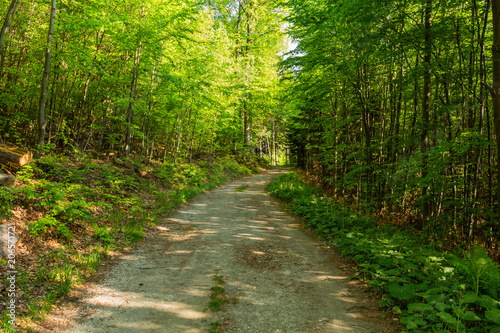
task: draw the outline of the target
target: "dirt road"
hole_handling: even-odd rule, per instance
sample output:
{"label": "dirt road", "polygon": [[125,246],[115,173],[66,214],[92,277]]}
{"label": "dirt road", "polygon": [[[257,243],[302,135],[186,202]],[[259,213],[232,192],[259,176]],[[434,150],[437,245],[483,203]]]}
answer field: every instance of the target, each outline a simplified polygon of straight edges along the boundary
{"label": "dirt road", "polygon": [[[282,168],[275,168],[268,172],[239,179],[199,197],[190,204],[180,209],[159,227],[157,235],[146,240],[136,251],[123,257],[102,281],[89,286],[88,296],[80,301],[88,316],[65,332],[106,332],[134,333],[139,332],[207,332],[213,322],[224,323],[224,332],[364,332],[385,332],[377,323],[364,320],[367,305],[346,282],[346,278],[332,263],[332,252],[319,246],[297,226],[296,221],[281,210],[276,200],[264,192],[265,185],[278,175],[287,171]],[[206,311],[215,274],[223,276],[228,297],[239,301],[227,305],[226,311],[216,312]]]}

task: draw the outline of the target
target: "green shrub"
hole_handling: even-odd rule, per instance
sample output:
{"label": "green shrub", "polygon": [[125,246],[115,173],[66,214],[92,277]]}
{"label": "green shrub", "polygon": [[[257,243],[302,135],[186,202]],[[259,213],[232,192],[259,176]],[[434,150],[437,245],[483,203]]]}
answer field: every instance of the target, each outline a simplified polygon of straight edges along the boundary
{"label": "green shrub", "polygon": [[6,187],[0,187],[0,219],[9,219],[12,210],[14,206],[13,202],[16,198],[18,196],[14,193],[16,193],[13,189]]}
{"label": "green shrub", "polygon": [[111,232],[110,228],[104,227],[100,227],[96,224],[93,225],[94,232],[94,236],[100,241],[105,244],[110,244],[113,242],[114,238]]}
{"label": "green shrub", "polygon": [[[289,202],[293,200],[301,200],[305,203],[312,195],[319,192],[318,190],[310,186],[304,184],[300,179],[297,174],[293,172],[288,173],[280,176],[273,182],[268,185],[266,189],[269,193],[279,198],[284,201]],[[301,206],[299,203],[297,206]]]}

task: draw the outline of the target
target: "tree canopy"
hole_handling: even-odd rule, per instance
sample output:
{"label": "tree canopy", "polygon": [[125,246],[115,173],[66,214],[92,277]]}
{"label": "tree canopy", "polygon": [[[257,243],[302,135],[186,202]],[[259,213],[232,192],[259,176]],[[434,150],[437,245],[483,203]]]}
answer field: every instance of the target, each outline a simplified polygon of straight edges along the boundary
{"label": "tree canopy", "polygon": [[388,0],[365,1],[337,0],[303,1],[290,0],[290,32],[299,45],[285,63],[285,68],[294,75],[293,91],[299,111],[289,129],[289,136],[298,165],[319,176],[323,183],[338,199],[387,217],[401,221],[452,243],[480,243],[491,249],[497,247],[499,238],[497,172],[498,159],[493,119],[494,111],[489,87],[492,83],[492,56],[493,33],[490,1]]}
{"label": "tree canopy", "polygon": [[[275,114],[279,108],[278,64],[287,44],[282,25],[284,13],[274,2],[242,1],[110,1],[71,1],[58,1],[52,42],[50,71],[48,77],[45,107],[46,133],[44,148],[47,152],[68,147],[99,153],[135,154],[150,158],[169,160],[188,159],[218,150],[246,152],[272,130]],[[50,4],[45,1],[11,1],[3,0],[1,14],[6,17],[5,38],[1,49],[0,86],[1,134],[5,142],[33,147],[37,137],[37,104],[39,100],[50,15]],[[260,148],[270,155],[270,146]]]}

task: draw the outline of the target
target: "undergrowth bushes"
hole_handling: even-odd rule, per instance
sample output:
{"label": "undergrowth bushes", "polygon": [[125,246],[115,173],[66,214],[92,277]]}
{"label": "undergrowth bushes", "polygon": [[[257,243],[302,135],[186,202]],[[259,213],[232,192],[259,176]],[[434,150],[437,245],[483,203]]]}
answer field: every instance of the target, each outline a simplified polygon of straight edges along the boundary
{"label": "undergrowth bushes", "polygon": [[[146,165],[136,161],[118,161],[114,163],[95,160],[83,155],[68,157],[47,156],[23,168],[16,173],[16,186],[12,188],[0,187],[0,221],[15,221],[17,234],[22,239],[24,251],[16,253],[16,263],[19,273],[17,282],[22,287],[22,298],[18,299],[18,327],[29,330],[34,321],[43,319],[56,301],[67,294],[75,284],[82,282],[97,270],[102,260],[113,250],[118,251],[141,240],[147,226],[155,224],[180,204],[207,190],[213,189],[227,181],[258,170],[253,160],[248,166],[229,157],[221,158],[209,163],[203,160],[196,163],[154,163]],[[6,261],[0,258],[0,293],[3,300],[8,281],[4,273]],[[0,331],[13,331],[5,312],[0,318]]]}
{"label": "undergrowth bushes", "polygon": [[303,183],[295,173],[291,172],[278,178],[268,186],[268,192],[289,203],[293,212],[304,218],[306,223],[339,250],[344,256],[355,260],[357,264],[357,271],[354,277],[366,281],[369,287],[381,295],[380,305],[388,307],[400,315],[400,320],[405,332],[481,332],[500,333],[500,269],[488,256],[484,250],[477,247],[468,252],[458,250],[454,253],[444,252],[410,230],[399,230],[391,226],[380,226],[372,219],[335,203],[332,198],[324,196],[320,190]]}

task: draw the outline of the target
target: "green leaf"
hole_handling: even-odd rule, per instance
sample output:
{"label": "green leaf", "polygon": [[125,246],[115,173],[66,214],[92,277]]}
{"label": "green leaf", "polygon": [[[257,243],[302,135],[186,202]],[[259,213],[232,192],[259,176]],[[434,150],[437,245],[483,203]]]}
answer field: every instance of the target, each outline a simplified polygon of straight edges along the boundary
{"label": "green leaf", "polygon": [[431,305],[435,305],[439,303],[443,303],[444,305],[445,295],[443,294],[433,294],[419,293],[418,295],[422,296],[427,302],[427,303]]}
{"label": "green leaf", "polygon": [[500,333],[500,326],[499,326],[492,328],[490,331],[490,333]]}
{"label": "green leaf", "polygon": [[415,295],[415,286],[413,285],[408,285],[390,284],[387,289],[390,293],[391,296],[400,300],[408,300],[414,297]]}
{"label": "green leaf", "polygon": [[444,312],[441,312],[436,315],[442,319],[442,321],[443,321],[448,324],[455,325],[457,324],[457,319],[448,313]]}
{"label": "green leaf", "polygon": [[439,302],[435,304],[435,306],[437,310],[442,312],[446,310],[447,309],[451,308],[450,306],[442,302]]}
{"label": "green leaf", "polygon": [[485,314],[486,318],[489,320],[494,322],[495,324],[500,325],[500,310],[496,309],[491,309],[493,310],[486,311]]}
{"label": "green leaf", "polygon": [[393,312],[399,314],[403,313],[402,312],[401,310],[398,306],[394,306],[392,309]]}
{"label": "green leaf", "polygon": [[412,303],[408,305],[408,311],[412,312],[419,311],[423,312],[424,311],[431,311],[434,309],[431,305],[423,303]]}
{"label": "green leaf", "polygon": [[422,319],[415,319],[415,322],[420,326],[424,326],[428,324],[427,321],[426,321]]}
{"label": "green leaf", "polygon": [[478,301],[477,303],[483,307],[489,309],[493,309],[497,307],[500,303],[496,300],[486,295],[482,295]]}
{"label": "green leaf", "polygon": [[461,314],[461,319],[468,321],[481,321],[481,318],[477,316],[474,312],[470,311],[466,311],[462,316]]}
{"label": "green leaf", "polygon": [[479,300],[479,297],[476,296],[475,293],[469,291],[461,298],[462,303],[474,303]]}
{"label": "green leaf", "polygon": [[414,321],[411,321],[407,323],[406,328],[412,330],[410,329],[414,329],[418,328],[417,322],[416,324]]}
{"label": "green leaf", "polygon": [[443,271],[445,274],[449,274],[453,273],[454,269],[453,267],[443,267]]}

